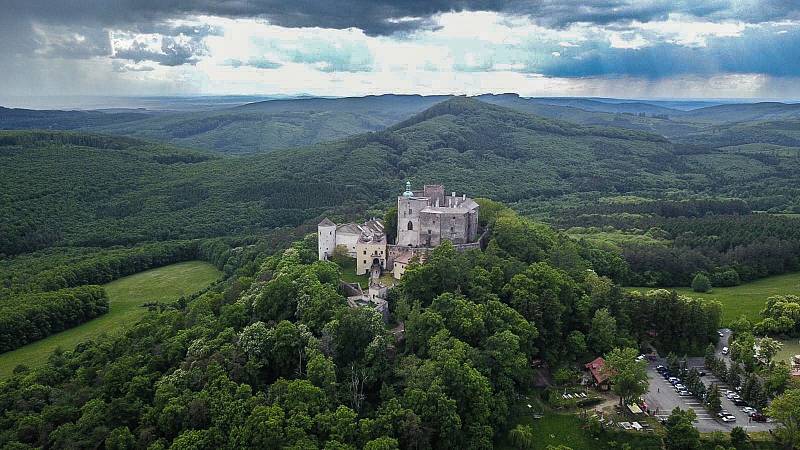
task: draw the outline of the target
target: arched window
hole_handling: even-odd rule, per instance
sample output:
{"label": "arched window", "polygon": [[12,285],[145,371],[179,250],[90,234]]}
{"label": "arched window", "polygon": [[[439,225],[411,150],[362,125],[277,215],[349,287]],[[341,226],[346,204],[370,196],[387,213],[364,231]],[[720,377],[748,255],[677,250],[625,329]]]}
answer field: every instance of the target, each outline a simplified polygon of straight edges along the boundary
{"label": "arched window", "polygon": [[407,230],[413,230],[413,223],[410,221],[409,221],[407,226]]}

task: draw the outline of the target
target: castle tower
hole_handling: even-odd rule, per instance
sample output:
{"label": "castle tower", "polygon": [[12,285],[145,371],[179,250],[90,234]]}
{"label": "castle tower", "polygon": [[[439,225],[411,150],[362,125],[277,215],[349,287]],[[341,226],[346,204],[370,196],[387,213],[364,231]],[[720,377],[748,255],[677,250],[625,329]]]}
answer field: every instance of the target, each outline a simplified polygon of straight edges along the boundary
{"label": "castle tower", "polygon": [[412,190],[410,182],[406,182],[406,190],[398,199],[397,246],[405,246],[416,247],[420,245],[419,237],[420,223],[420,211],[428,205],[428,198],[416,196]]}
{"label": "castle tower", "polygon": [[318,224],[318,248],[319,260],[327,260],[332,254],[336,246],[336,224],[331,221],[326,217],[323,221]]}

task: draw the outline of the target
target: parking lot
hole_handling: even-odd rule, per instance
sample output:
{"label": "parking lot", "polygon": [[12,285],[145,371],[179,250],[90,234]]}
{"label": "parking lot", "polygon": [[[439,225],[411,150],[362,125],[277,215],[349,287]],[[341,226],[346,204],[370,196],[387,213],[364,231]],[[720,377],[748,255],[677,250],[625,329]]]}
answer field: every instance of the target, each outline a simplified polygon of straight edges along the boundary
{"label": "parking lot", "polygon": [[[691,409],[697,414],[695,425],[700,432],[707,432],[718,431],[729,432],[734,426],[740,426],[749,432],[766,431],[774,427],[772,423],[759,423],[751,420],[750,417],[723,395],[721,399],[723,409],[727,411],[736,418],[735,422],[724,423],[706,409],[700,400],[694,397],[680,397],[674,387],[655,370],[655,366],[666,363],[662,360],[650,363],[647,370],[650,386],[649,392],[645,395],[645,400],[651,412],[659,419],[666,419],[674,408]],[[731,388],[721,382],[710,373],[701,378],[704,384],[709,387],[716,382],[722,392]],[[702,369],[703,364],[702,358],[690,358],[688,366]]]}

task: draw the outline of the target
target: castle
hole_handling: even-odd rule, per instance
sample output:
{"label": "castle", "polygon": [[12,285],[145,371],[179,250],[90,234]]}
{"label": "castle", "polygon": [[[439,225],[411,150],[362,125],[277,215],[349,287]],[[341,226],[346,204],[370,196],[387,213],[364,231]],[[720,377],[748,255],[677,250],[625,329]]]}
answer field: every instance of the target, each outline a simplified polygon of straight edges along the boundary
{"label": "castle", "polygon": [[457,249],[462,250],[479,247],[478,223],[479,205],[466,195],[458,196],[453,192],[447,197],[443,185],[425,185],[421,191],[412,191],[410,182],[406,182],[406,189],[397,199],[397,242],[388,244],[383,222],[375,218],[362,224],[349,223],[338,225],[326,218],[318,224],[318,251],[320,260],[327,260],[338,245],[346,248],[349,256],[356,259],[356,273],[360,275],[369,273],[375,278],[384,272],[391,271],[395,279],[399,279],[412,258],[417,257],[423,261],[428,252],[446,240],[452,242]]}

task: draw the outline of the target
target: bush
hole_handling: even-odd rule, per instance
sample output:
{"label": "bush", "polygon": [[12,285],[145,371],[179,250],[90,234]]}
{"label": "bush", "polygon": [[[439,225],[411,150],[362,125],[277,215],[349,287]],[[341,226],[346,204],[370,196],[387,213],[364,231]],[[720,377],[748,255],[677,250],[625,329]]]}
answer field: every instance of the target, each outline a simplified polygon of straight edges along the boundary
{"label": "bush", "polygon": [[702,273],[698,273],[694,278],[691,286],[693,291],[702,293],[706,293],[711,291],[711,283],[708,277]]}

